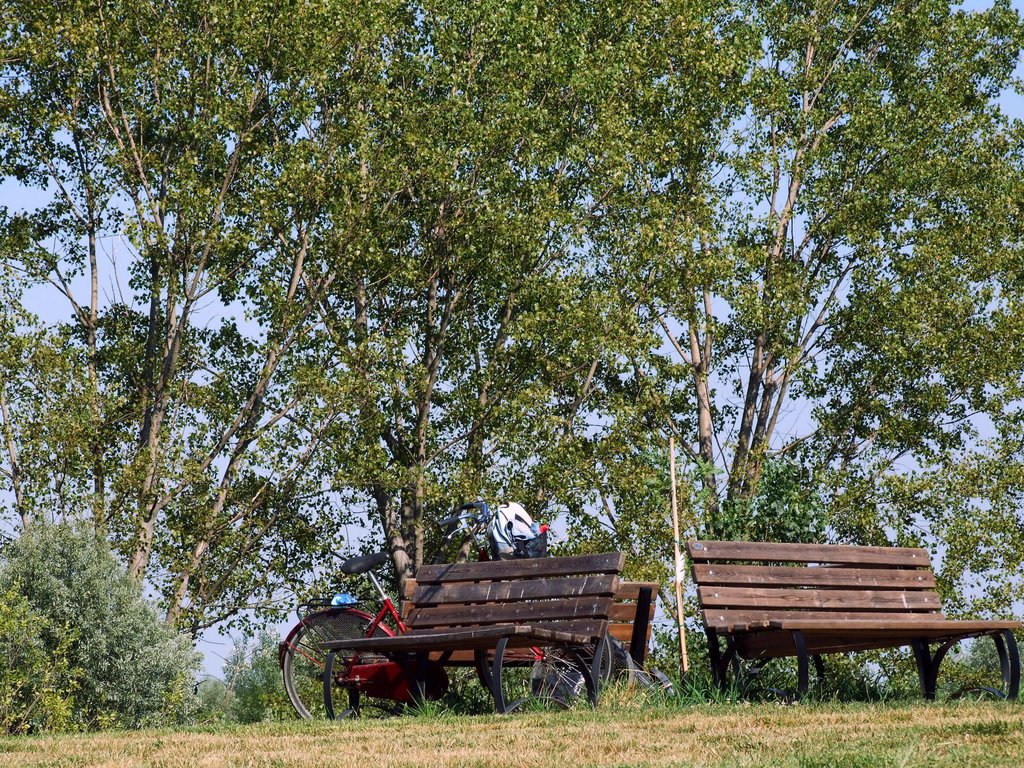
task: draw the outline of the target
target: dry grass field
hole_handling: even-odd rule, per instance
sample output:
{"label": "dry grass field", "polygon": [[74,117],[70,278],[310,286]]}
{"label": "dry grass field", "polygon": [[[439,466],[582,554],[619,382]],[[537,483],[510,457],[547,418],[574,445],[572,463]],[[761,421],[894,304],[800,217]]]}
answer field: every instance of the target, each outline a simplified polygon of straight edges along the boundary
{"label": "dry grass field", "polygon": [[0,739],[0,765],[62,768],[140,766],[189,768],[368,766],[373,768],[475,766],[482,768],[572,768],[628,766],[770,766],[818,768],[1019,766],[1024,760],[1024,708],[1020,705],[987,704],[890,706],[826,706],[726,705],[672,709],[574,711],[554,714],[534,712],[507,717],[416,716],[380,722],[291,723],[241,727]]}

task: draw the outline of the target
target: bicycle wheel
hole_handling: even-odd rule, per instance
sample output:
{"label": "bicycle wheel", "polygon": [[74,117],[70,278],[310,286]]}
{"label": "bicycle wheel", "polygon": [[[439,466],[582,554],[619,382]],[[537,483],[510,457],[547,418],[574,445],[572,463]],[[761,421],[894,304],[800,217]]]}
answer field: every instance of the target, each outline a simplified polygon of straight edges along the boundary
{"label": "bicycle wheel", "polygon": [[[672,684],[664,674],[656,670],[649,672],[638,666],[623,643],[609,635],[599,650],[595,644],[584,648],[581,653],[584,663],[593,667],[595,653],[601,653],[601,662],[597,670],[596,679],[600,688],[615,683],[635,691],[630,695],[656,693],[662,696],[673,691]],[[548,650],[544,657],[534,665],[534,679],[539,681],[548,698],[553,698],[571,705],[586,694],[583,678],[568,651],[564,648],[556,647]]]}
{"label": "bicycle wheel", "polygon": [[[327,717],[322,674],[326,664],[326,653],[320,649],[320,642],[365,637],[373,616],[362,611],[350,608],[332,608],[309,614],[291,629],[280,649],[280,659],[285,689],[298,716],[304,719],[322,719]],[[342,660],[336,659],[332,703],[337,717],[360,713],[363,708],[375,706],[376,701],[361,701],[357,693],[349,690],[337,682],[345,666]],[[387,636],[393,634],[384,627],[378,626],[372,636]],[[369,664],[382,657],[363,654],[359,658]],[[396,702],[389,702],[386,708],[394,710]]]}
{"label": "bicycle wheel", "polygon": [[[588,701],[586,682],[581,667],[592,668],[594,650],[587,653],[586,648],[578,652],[562,647],[550,647],[538,652],[531,649],[508,649],[503,653],[500,676],[500,696],[496,698],[495,703],[499,713],[507,713],[523,708],[543,710],[570,708],[580,701]],[[487,662],[482,669],[478,665],[478,674],[485,687],[491,688],[493,680],[491,667],[494,661],[494,654],[487,654]]]}

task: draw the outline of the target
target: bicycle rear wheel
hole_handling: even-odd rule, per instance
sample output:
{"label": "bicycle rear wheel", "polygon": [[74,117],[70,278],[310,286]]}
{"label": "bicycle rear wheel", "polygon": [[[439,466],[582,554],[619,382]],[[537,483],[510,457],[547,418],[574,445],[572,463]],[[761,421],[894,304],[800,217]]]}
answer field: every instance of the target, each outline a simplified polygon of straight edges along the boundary
{"label": "bicycle rear wheel", "polygon": [[[304,719],[323,719],[327,717],[323,677],[323,671],[326,665],[326,653],[320,649],[320,643],[332,640],[351,639],[367,636],[367,631],[374,617],[367,613],[353,608],[331,608],[307,615],[292,628],[280,648],[280,659],[285,689],[298,716]],[[335,666],[334,683],[331,694],[333,709],[337,716],[358,713],[360,703],[357,694],[351,702],[349,690],[338,683],[338,672],[344,669],[343,659],[337,659]],[[388,636],[392,634],[386,627],[378,626],[372,636]],[[365,663],[380,661],[382,657],[363,654],[359,658]],[[387,707],[394,708],[398,704],[391,701]]]}
{"label": "bicycle rear wheel", "polygon": [[[538,652],[534,649],[508,649],[503,651],[499,648],[495,652],[486,654],[482,664],[478,661],[478,674],[485,687],[492,691],[498,713],[506,713],[525,708],[542,710],[565,709],[588,700],[588,692],[583,669],[594,670],[594,649],[573,649],[558,647],[548,647]],[[502,655],[498,678],[493,675],[492,666],[499,651]],[[603,673],[598,667],[598,676]]]}

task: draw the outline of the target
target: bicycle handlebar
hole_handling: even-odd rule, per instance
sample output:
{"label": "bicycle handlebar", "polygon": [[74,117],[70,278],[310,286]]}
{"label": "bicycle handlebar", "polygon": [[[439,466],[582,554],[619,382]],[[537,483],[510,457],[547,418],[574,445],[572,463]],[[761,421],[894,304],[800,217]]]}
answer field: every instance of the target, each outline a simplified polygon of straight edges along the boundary
{"label": "bicycle handlebar", "polygon": [[441,527],[445,527],[477,516],[474,515],[464,514],[464,513],[451,516],[437,521],[437,525]]}
{"label": "bicycle handlebar", "polygon": [[465,524],[448,532],[444,539],[451,540],[460,532],[473,536],[477,535],[490,520],[491,514],[487,503],[482,500],[460,504],[456,514],[437,521],[438,526],[445,528],[458,524]]}

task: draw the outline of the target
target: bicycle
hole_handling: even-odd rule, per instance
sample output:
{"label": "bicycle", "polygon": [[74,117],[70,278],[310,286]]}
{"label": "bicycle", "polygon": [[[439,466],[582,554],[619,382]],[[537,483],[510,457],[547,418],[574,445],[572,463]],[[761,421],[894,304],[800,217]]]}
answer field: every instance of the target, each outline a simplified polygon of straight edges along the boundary
{"label": "bicycle", "polygon": [[[449,681],[443,664],[435,659],[426,661],[426,669],[411,669],[412,662],[395,661],[379,655],[362,653],[343,658],[336,672],[329,658],[321,649],[319,644],[332,640],[400,634],[406,629],[398,610],[372,571],[390,559],[386,552],[345,559],[340,568],[345,575],[366,575],[382,600],[376,615],[357,607],[360,601],[347,594],[308,601],[298,607],[299,622],[289,632],[279,648],[279,660],[288,697],[302,719],[358,716],[398,714],[406,705],[425,699],[434,701],[447,693]],[[585,684],[576,658],[556,651],[546,653],[538,649],[532,649],[509,662],[520,674],[507,674],[509,700],[519,705],[528,700],[563,708],[585,695]],[[446,541],[461,532],[467,542],[479,539],[494,516],[485,502],[480,501],[462,505],[457,515],[439,521],[439,525],[450,529]],[[425,688],[419,691],[409,682],[415,679],[426,680]],[[486,686],[487,669],[477,667],[477,673]],[[347,707],[340,707],[342,696],[347,696]]]}

